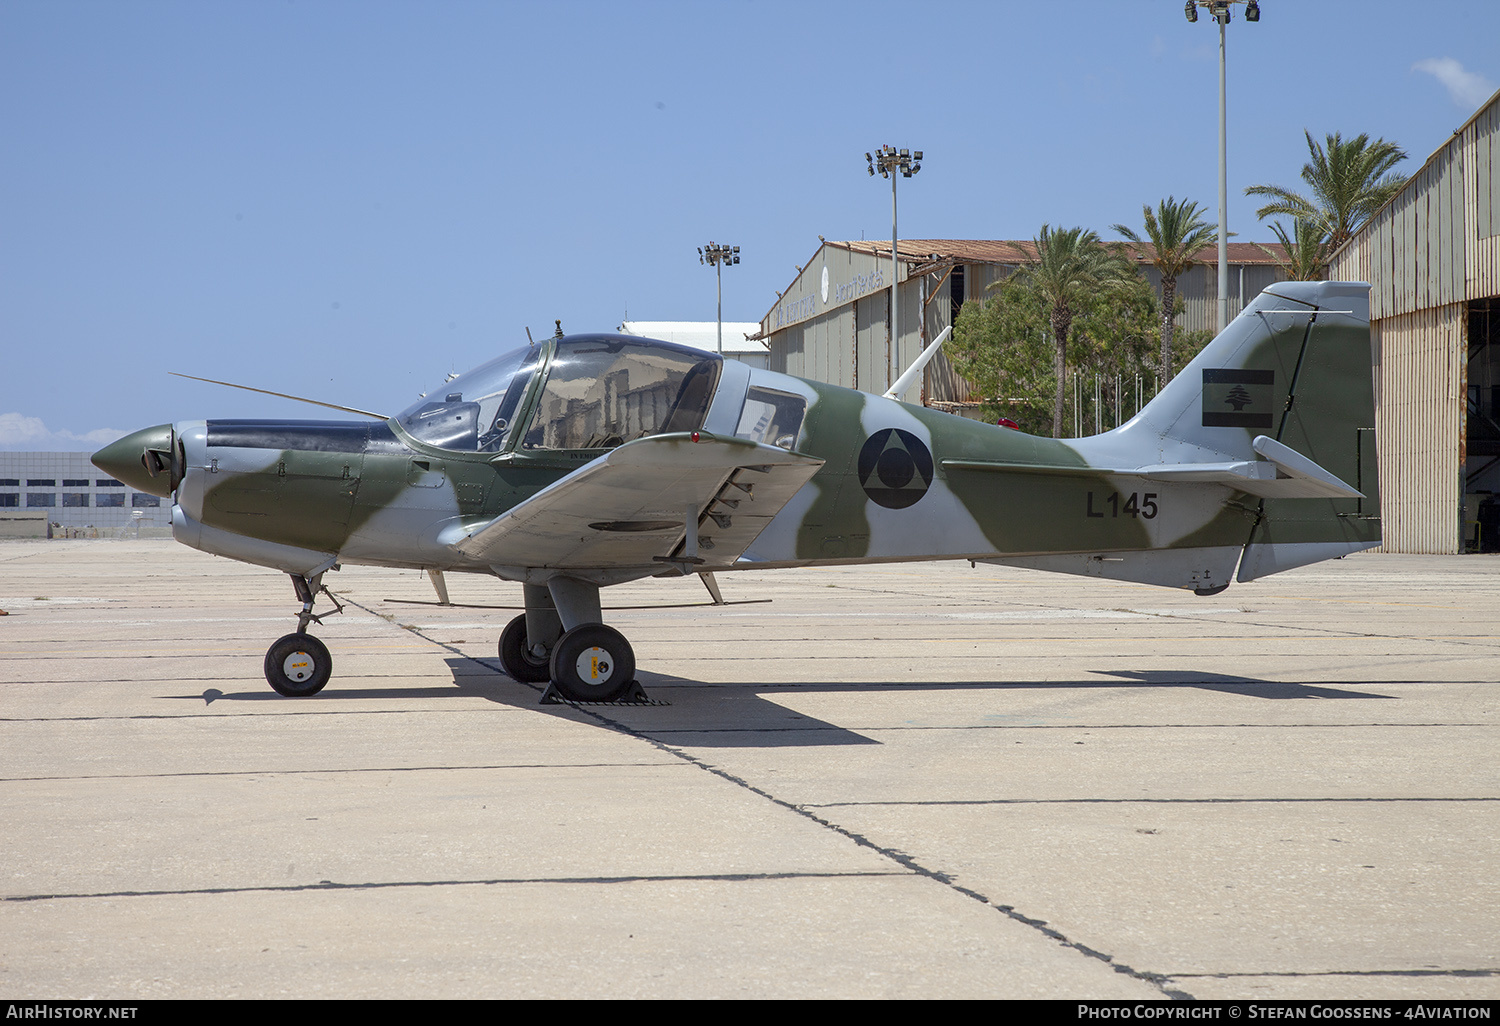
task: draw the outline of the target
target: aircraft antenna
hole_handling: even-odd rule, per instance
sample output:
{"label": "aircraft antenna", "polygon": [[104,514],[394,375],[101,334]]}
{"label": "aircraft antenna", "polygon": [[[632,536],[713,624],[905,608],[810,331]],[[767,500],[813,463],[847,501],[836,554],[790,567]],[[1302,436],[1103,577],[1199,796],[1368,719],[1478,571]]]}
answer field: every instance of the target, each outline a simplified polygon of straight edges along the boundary
{"label": "aircraft antenna", "polygon": [[555,320],[556,328],[554,338],[563,338],[563,332],[561,328],[561,323],[560,319]]}
{"label": "aircraft antenna", "polygon": [[944,328],[937,338],[927,346],[913,363],[883,395],[884,398],[897,399],[910,388],[930,360],[935,356],[942,345],[951,336],[952,325]]}
{"label": "aircraft antenna", "polygon": [[320,406],[345,412],[353,413],[381,420],[390,419],[387,415],[298,396],[229,382],[183,374],[178,372],[167,372],[172,375],[192,380],[245,390]]}

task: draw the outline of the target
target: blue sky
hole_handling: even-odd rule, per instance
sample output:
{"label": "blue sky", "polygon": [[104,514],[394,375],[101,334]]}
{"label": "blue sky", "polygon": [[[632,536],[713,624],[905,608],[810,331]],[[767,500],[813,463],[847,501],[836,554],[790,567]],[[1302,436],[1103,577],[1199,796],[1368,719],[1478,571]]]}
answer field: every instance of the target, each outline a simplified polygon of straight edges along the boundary
{"label": "blue sky", "polygon": [[[818,240],[889,236],[889,185],[866,175],[863,153],[883,143],[925,150],[924,170],[899,188],[902,237],[1032,238],[1042,225],[1139,224],[1142,204],[1189,196],[1217,215],[1217,28],[1206,18],[1189,25],[1180,0],[907,3],[372,0],[0,0],[0,449],[93,449],[113,434],[167,421],[208,417],[322,417],[317,408],[168,376],[176,370],[393,414],[451,370],[463,371],[532,334],[612,329],[622,320],[713,320],[714,278],[695,251],[710,240],[741,245],[743,263],[724,272],[725,320],[759,320]],[[1500,3],[1495,0],[1262,0],[1262,21],[1229,25],[1230,227],[1243,241],[1270,240],[1242,189],[1256,183],[1294,185],[1307,152],[1302,130],[1380,136],[1403,146],[1412,172],[1500,85]]]}

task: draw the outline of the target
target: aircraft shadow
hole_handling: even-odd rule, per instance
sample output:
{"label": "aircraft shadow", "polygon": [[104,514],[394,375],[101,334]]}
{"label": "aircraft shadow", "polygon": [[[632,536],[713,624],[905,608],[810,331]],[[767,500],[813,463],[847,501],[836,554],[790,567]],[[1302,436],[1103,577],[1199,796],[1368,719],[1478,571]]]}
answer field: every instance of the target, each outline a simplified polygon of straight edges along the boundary
{"label": "aircraft shadow", "polygon": [[[1308,699],[1393,699],[1397,696],[1292,682],[1272,681],[1256,678],[1197,671],[1167,670],[1153,671],[1100,670],[1095,672],[1132,680],[1151,687],[1194,687],[1200,689],[1271,700]],[[1101,682],[1095,686],[1120,686],[1109,682]]]}
{"label": "aircraft shadow", "polygon": [[488,660],[449,657],[446,661],[460,690],[522,708],[574,712],[585,709],[613,723],[663,741],[706,747],[798,747],[881,743],[849,729],[799,713],[773,700],[779,694],[822,692],[1025,690],[1152,688],[1193,688],[1273,701],[1323,699],[1392,699],[1396,696],[1341,688],[1206,672],[1175,670],[1135,671],[1097,671],[1121,680],[920,682],[904,681],[881,682],[711,685],[671,675],[642,671],[637,677],[648,696],[664,704],[644,706],[620,705],[573,706],[536,704],[543,686],[516,685]]}
{"label": "aircraft shadow", "polygon": [[1269,700],[1308,699],[1395,699],[1395,696],[1328,686],[1314,685],[1208,672],[1175,670],[1146,671],[1098,670],[1092,672],[1122,678],[1126,680],[1070,679],[1027,681],[966,681],[924,682],[918,681],[842,683],[787,683],[771,685],[745,685],[761,693],[826,691],[831,692],[880,690],[928,691],[982,691],[1149,688],[1194,688]]}
{"label": "aircraft shadow", "polygon": [[641,672],[637,679],[656,704],[540,704],[546,685],[519,683],[500,671],[497,660],[455,656],[444,659],[452,675],[452,684],[411,687],[339,687],[337,679],[313,698],[289,700],[269,689],[226,693],[211,687],[199,694],[168,697],[210,705],[217,702],[289,703],[288,712],[307,708],[306,703],[471,697],[533,713],[542,713],[575,720],[592,720],[606,727],[626,730],[668,743],[689,744],[702,747],[822,747],[834,745],[867,745],[880,743],[843,727],[800,714],[760,695],[756,686],[714,686],[664,674]]}
{"label": "aircraft shadow", "polygon": [[[1029,681],[896,681],[848,683],[823,682],[713,685],[665,674],[642,671],[637,677],[653,704],[540,704],[545,685],[516,682],[502,672],[495,660],[456,656],[444,659],[452,676],[452,684],[388,688],[339,688],[336,683],[310,701],[425,699],[468,696],[533,713],[539,712],[574,720],[589,719],[613,729],[624,729],[667,744],[728,748],[815,747],[880,744],[856,731],[796,712],[773,698],[782,693],[837,693],[967,691],[1049,691],[1066,689],[1193,688],[1273,701],[1295,700],[1396,698],[1366,691],[1188,670],[1094,670],[1112,679]],[[216,701],[288,702],[270,690],[226,693],[210,687],[200,695],[173,696],[212,704]]]}
{"label": "aircraft shadow", "polygon": [[574,719],[584,716],[664,742],[707,747],[820,747],[844,745],[868,745],[880,743],[843,727],[801,714],[761,696],[756,686],[715,686],[670,675],[640,671],[636,677],[653,704],[539,704],[545,686],[520,684],[510,679],[489,660],[455,657],[446,659],[458,691],[532,712],[549,713]]}

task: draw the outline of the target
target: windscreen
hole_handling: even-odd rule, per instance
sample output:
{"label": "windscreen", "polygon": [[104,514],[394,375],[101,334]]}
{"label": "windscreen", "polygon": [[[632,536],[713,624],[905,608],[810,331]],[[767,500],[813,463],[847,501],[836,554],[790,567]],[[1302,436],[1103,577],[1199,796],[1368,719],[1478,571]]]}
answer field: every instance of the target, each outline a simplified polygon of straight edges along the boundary
{"label": "windscreen", "polygon": [[544,346],[538,345],[518,349],[495,359],[432,390],[423,400],[404,411],[396,419],[416,439],[435,446],[462,451],[494,452],[503,448],[514,430],[516,413],[539,361]]}
{"label": "windscreen", "polygon": [[581,449],[610,448],[647,435],[700,429],[719,378],[720,357],[697,350],[655,341],[607,337],[584,337],[560,342],[522,445],[528,449]]}

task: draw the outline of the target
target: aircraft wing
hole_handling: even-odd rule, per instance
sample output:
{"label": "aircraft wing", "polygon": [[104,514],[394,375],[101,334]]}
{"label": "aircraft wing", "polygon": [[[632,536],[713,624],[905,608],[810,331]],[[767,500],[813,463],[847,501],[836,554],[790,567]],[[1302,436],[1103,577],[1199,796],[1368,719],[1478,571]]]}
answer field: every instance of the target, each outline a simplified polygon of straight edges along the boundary
{"label": "aircraft wing", "polygon": [[775,515],[824,463],[819,459],[743,439],[698,433],[678,433],[644,437],[619,446],[490,521],[450,529],[442,540],[467,555],[497,566],[591,570],[662,565],[689,571],[728,566],[752,543]]}

